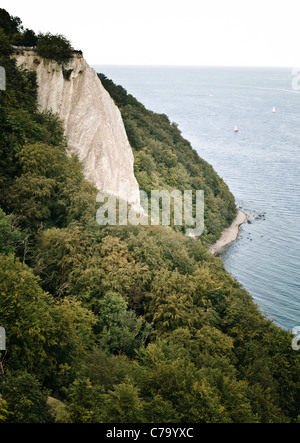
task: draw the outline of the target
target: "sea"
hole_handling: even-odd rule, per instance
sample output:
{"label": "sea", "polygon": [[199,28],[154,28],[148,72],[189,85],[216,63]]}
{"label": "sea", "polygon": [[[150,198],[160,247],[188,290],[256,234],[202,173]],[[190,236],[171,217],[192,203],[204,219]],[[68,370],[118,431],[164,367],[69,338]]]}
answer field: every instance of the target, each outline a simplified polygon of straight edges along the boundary
{"label": "sea", "polygon": [[[222,256],[225,268],[251,295],[263,314],[283,329],[291,330],[300,325],[300,231],[300,83],[297,71],[289,68],[191,67],[127,66],[92,66],[96,71],[102,73],[124,88],[152,111],[166,114],[172,122],[177,123],[183,135],[203,159],[210,163],[218,174],[226,183],[235,197],[237,206],[247,213],[249,219],[241,228],[239,237]],[[233,131],[236,126],[239,132]]]}

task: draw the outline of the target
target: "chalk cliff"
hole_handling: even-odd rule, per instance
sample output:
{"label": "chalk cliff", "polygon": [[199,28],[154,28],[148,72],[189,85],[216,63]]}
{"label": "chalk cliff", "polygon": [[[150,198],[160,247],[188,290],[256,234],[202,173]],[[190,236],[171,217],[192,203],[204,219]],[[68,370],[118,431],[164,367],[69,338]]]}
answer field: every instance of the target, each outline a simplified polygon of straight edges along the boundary
{"label": "chalk cliff", "polygon": [[22,55],[16,55],[17,64],[31,71],[35,71],[37,75],[38,89],[38,101],[41,110],[51,110],[59,115],[64,124],[65,132],[68,142],[69,152],[77,154],[84,167],[84,172],[87,179],[95,184],[97,188],[113,194],[135,205],[139,205],[139,187],[133,171],[134,159],[120,112],[103,86],[95,71],[90,67],[82,56],[76,54],[69,63],[62,66],[38,56],[34,51],[24,51]]}

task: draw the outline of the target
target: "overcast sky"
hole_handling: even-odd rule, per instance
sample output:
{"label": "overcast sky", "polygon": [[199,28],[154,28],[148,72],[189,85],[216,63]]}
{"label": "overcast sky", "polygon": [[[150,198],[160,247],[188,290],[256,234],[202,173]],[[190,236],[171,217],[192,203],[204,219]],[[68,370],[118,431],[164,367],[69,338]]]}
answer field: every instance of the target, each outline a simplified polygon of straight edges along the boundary
{"label": "overcast sky", "polygon": [[250,66],[285,66],[292,67],[300,65],[300,35],[299,31],[300,11],[300,0],[130,0],[51,0],[47,1],[35,0],[1,0],[0,7],[5,8],[12,15],[17,15],[22,19],[24,27],[32,28],[36,31],[64,34],[77,49],[82,49],[89,64],[112,65],[132,64],[139,65],[187,65]]}

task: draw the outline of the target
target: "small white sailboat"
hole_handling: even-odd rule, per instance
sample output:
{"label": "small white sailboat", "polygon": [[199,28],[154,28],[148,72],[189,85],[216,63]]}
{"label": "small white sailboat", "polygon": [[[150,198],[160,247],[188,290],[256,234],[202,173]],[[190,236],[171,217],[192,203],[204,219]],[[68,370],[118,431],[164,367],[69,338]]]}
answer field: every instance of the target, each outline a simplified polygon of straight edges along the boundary
{"label": "small white sailboat", "polygon": [[234,128],[234,132],[237,133],[238,133],[238,129],[236,125]]}
{"label": "small white sailboat", "polygon": [[272,112],[272,113],[276,113],[276,107],[274,105]]}

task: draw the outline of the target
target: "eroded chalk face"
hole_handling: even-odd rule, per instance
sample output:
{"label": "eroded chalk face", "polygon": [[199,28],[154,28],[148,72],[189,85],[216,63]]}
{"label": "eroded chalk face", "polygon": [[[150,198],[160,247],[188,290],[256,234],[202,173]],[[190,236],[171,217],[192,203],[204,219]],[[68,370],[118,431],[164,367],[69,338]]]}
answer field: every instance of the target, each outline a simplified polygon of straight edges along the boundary
{"label": "eroded chalk face", "polygon": [[6,349],[6,332],[4,328],[2,327],[0,327],[0,351],[5,351]]}
{"label": "eroded chalk face", "polygon": [[4,68],[0,66],[0,90],[6,90],[6,72]]}

